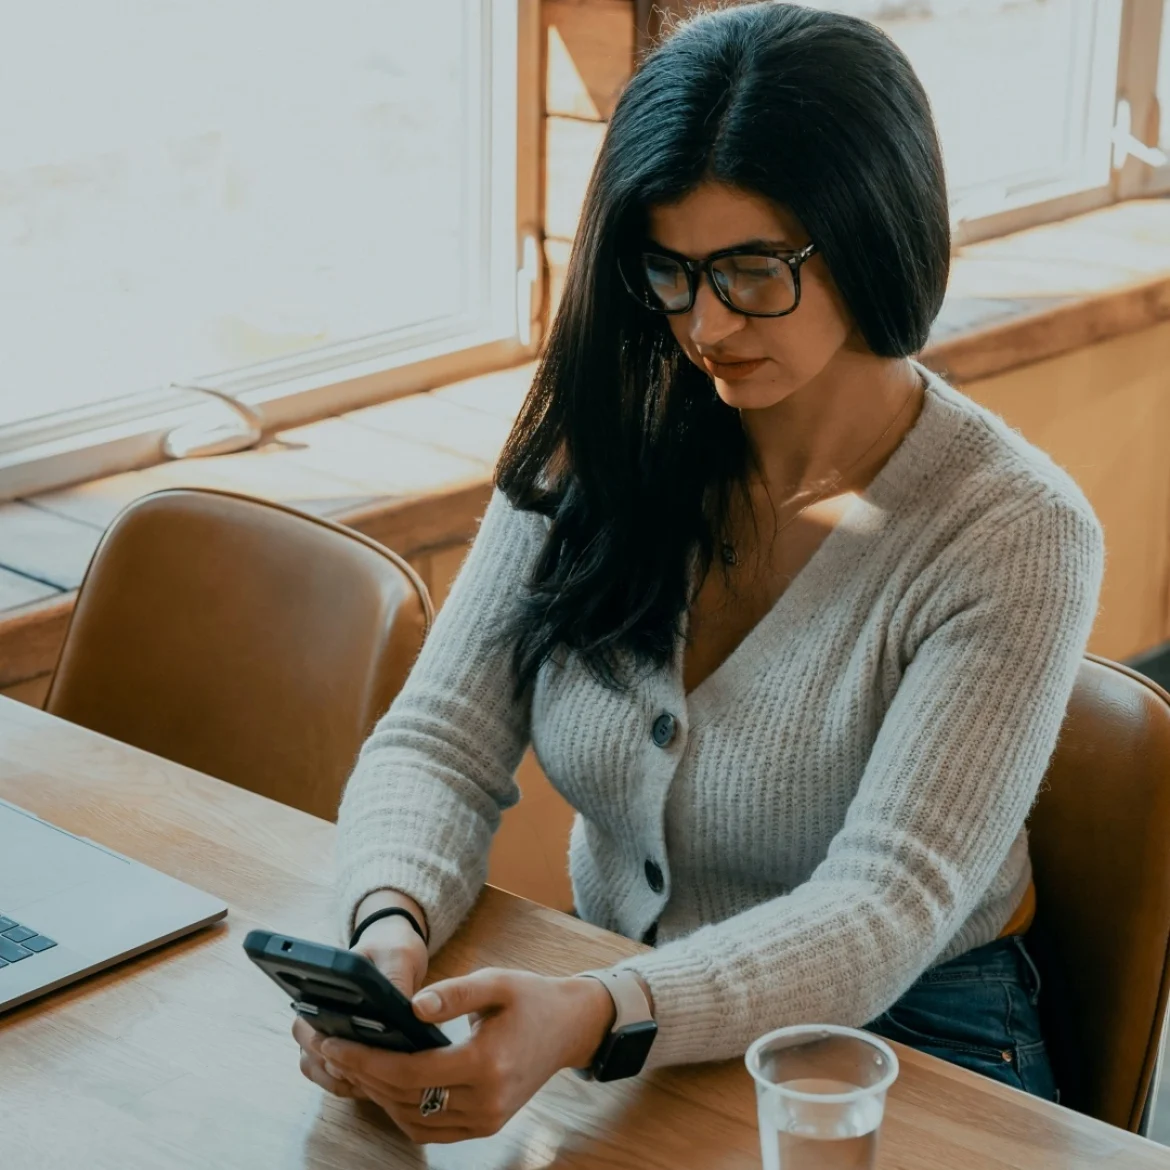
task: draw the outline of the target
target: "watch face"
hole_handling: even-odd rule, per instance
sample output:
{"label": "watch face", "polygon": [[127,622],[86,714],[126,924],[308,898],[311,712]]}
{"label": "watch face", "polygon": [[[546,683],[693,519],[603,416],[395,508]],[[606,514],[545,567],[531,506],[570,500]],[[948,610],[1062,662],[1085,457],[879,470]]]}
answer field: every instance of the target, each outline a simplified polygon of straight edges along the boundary
{"label": "watch face", "polygon": [[594,1066],[594,1078],[599,1081],[611,1081],[636,1076],[644,1065],[657,1033],[657,1024],[652,1020],[629,1025],[611,1034],[600,1051]]}

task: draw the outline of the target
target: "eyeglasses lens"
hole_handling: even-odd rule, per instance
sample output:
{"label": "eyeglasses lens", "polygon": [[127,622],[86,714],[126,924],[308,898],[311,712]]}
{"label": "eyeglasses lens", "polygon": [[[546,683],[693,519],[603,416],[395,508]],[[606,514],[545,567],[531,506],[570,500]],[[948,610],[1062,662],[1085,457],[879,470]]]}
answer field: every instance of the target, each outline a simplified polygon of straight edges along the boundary
{"label": "eyeglasses lens", "polygon": [[712,274],[722,293],[732,305],[748,313],[775,314],[791,309],[795,303],[796,295],[792,271],[785,261],[776,257],[763,255],[741,254],[721,258],[712,264]]}
{"label": "eyeglasses lens", "polygon": [[682,265],[668,257],[645,253],[642,257],[642,273],[645,281],[646,301],[650,307],[673,311],[685,308],[689,304],[690,296],[688,276]]}
{"label": "eyeglasses lens", "polygon": [[[786,312],[796,303],[795,283],[791,269],[784,260],[768,255],[738,254],[720,258],[711,265],[712,275],[721,293],[734,307],[747,313],[768,315]],[[645,252],[641,257],[641,280],[644,301],[650,308],[670,312],[684,310],[691,300],[688,274],[681,264],[670,257]]]}

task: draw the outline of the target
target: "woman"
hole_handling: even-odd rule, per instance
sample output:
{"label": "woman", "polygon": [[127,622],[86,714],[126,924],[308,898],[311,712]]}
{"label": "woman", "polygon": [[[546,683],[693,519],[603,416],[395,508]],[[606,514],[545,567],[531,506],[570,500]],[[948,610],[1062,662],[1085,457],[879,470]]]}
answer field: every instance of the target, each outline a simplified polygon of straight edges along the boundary
{"label": "woman", "polygon": [[448,1141],[493,1132],[560,1067],[613,1076],[660,1065],[735,1057],[761,1032],[802,1021],[862,1025],[1046,1097],[1056,1093],[1037,1023],[1037,979],[1022,942],[1033,900],[1024,824],[1054,745],[1097,603],[1104,549],[1093,512],[1070,479],[1002,423],[914,362],[944,296],[950,245],[942,161],[925,94],[903,55],[868,23],[794,6],[765,4],[703,15],[674,32],[641,66],[617,106],[593,177],[563,299],[528,401],[503,454],[484,524],[405,690],[366,744],[341,806],[339,855],[346,934],[375,914],[357,944],[411,995],[479,892],[498,815],[518,798],[512,773],[530,740],[549,779],[578,811],[569,854],[577,911],[586,920],[656,945],[607,976],[565,979],[492,971],[437,985],[414,1000],[425,1020],[480,1013],[472,1039],[442,1052],[403,1056],[319,1038],[298,1022],[304,1072],[331,1092],[372,1098],[416,1141]]}

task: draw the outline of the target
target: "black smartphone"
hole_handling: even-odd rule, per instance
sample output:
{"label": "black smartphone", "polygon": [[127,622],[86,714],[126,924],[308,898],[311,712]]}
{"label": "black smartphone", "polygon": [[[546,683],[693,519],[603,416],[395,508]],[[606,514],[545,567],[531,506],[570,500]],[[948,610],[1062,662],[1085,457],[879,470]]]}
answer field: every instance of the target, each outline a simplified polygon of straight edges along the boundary
{"label": "black smartphone", "polygon": [[293,1010],[323,1034],[397,1051],[412,1052],[450,1045],[450,1040],[437,1026],[418,1020],[408,999],[392,985],[366,956],[351,951],[261,930],[251,930],[243,943],[246,954],[279,986],[291,997]]}

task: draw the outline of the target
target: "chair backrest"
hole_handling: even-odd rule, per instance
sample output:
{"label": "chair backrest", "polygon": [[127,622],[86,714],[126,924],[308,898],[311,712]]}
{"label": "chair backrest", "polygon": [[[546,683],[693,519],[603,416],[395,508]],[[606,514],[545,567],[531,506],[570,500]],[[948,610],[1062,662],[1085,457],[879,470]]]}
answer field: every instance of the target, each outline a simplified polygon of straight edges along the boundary
{"label": "chair backrest", "polygon": [[1158,1057],[1170,980],[1170,697],[1156,684],[1122,665],[1088,656],[1082,665],[1055,753],[1028,827],[1039,909],[1029,940],[1045,985],[1042,1008],[1046,1034],[1064,1104],[1117,1126],[1139,1133]]}
{"label": "chair backrest", "polygon": [[142,497],[117,516],[97,548],[82,584],[45,706],[55,715],[318,815],[334,819],[342,788],[361,743],[402,686],[428,631],[433,611],[424,583],[401,557],[350,529],[271,503],[217,490],[173,489]]}

